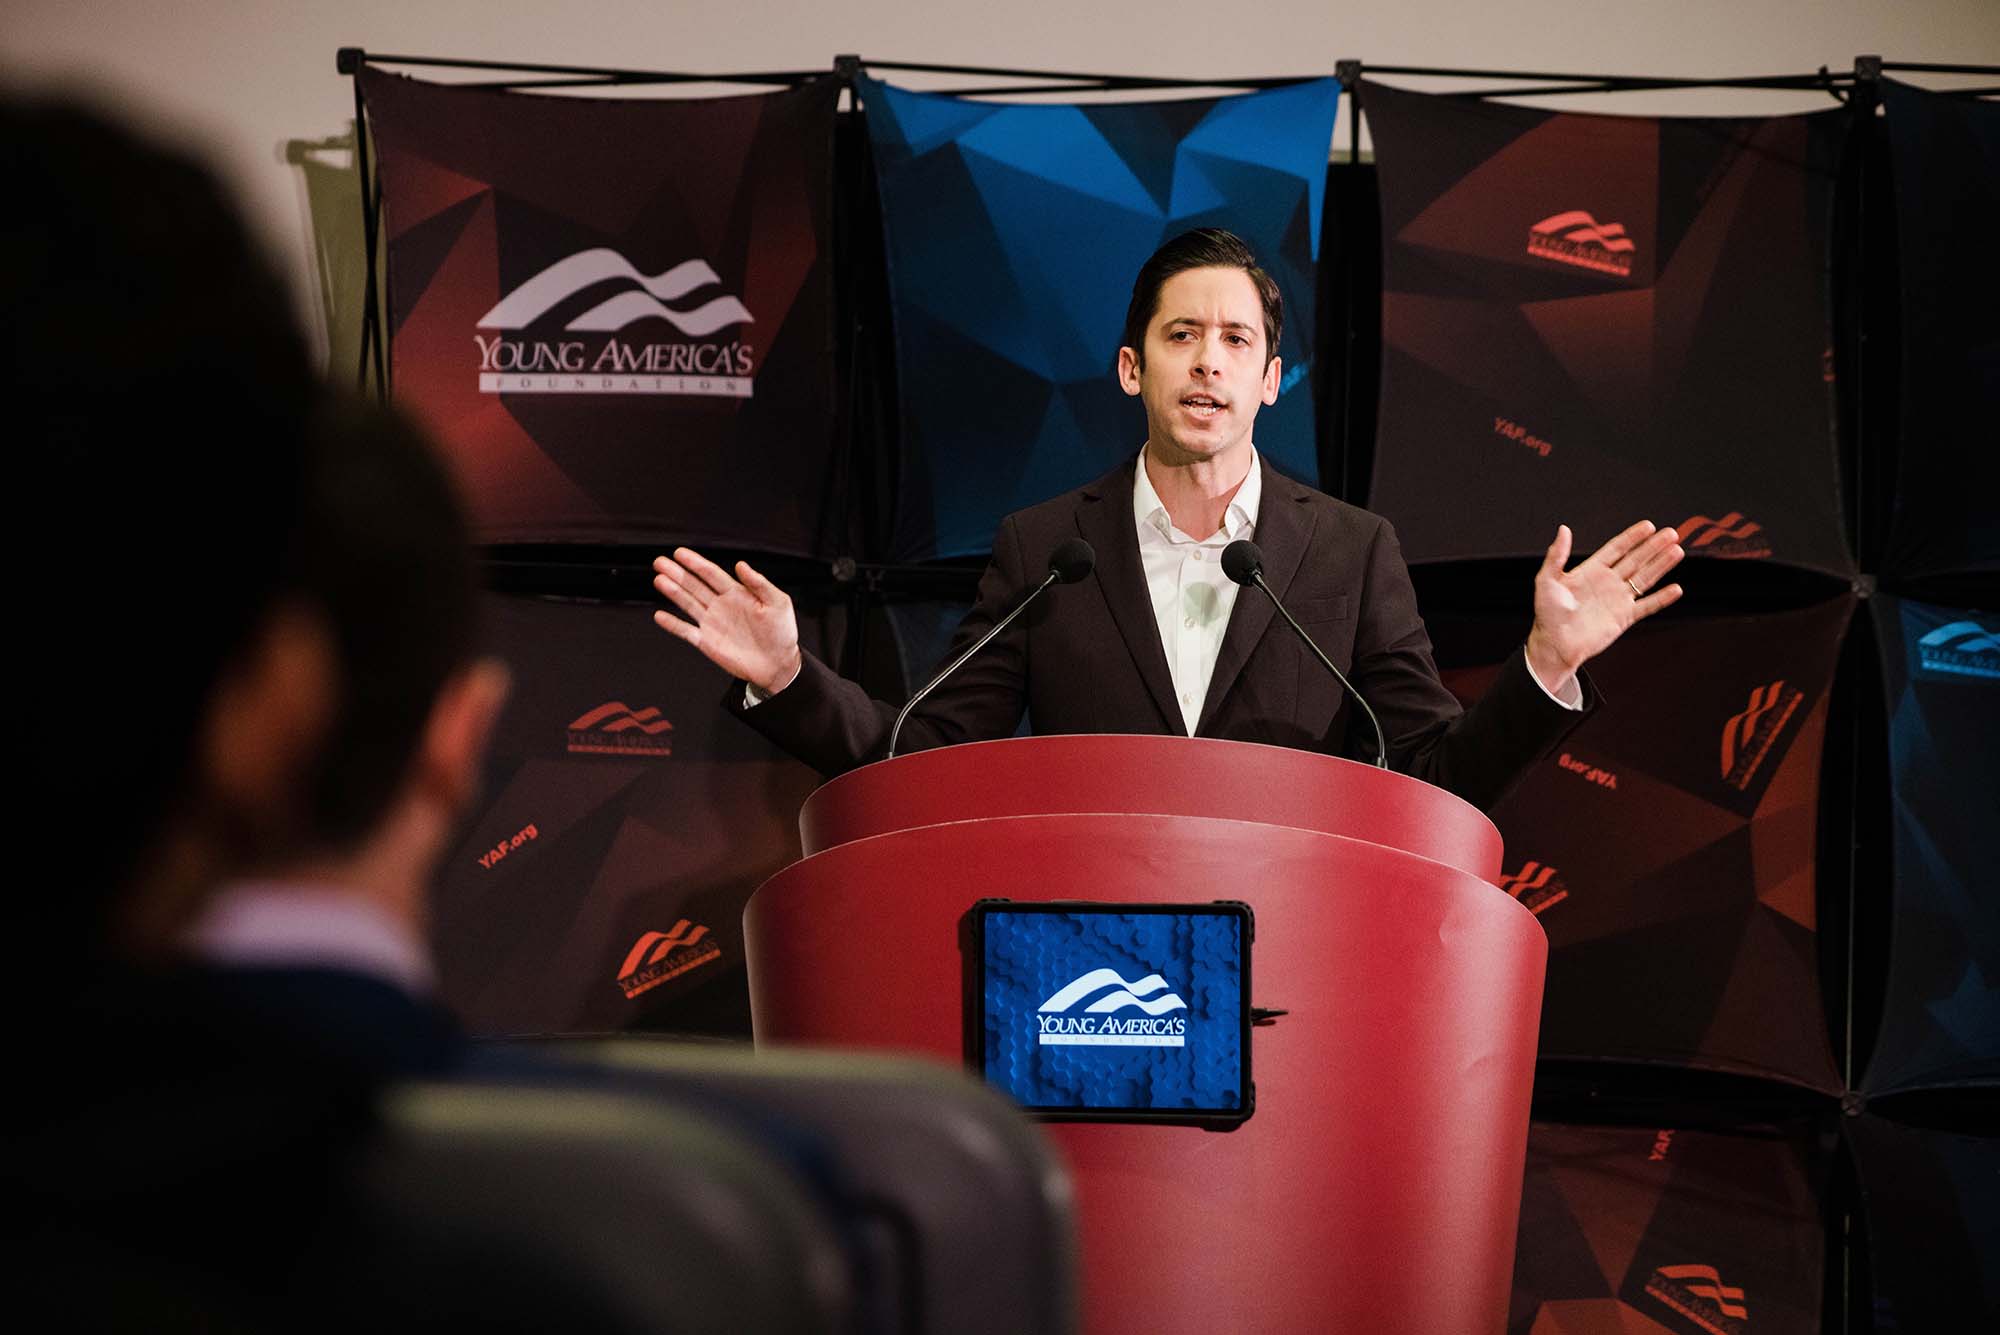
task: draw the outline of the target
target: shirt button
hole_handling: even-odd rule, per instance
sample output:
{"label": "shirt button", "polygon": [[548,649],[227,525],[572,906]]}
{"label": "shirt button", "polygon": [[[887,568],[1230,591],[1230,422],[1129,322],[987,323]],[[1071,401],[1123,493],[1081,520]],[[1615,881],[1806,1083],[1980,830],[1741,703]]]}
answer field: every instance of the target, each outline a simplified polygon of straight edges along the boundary
{"label": "shirt button", "polygon": [[1191,616],[1184,618],[1184,628],[1189,629],[1193,629],[1196,624],[1195,619]]}
{"label": "shirt button", "polygon": [[1193,559],[1198,562],[1204,560],[1204,555],[1202,551],[1198,550],[1193,552]]}

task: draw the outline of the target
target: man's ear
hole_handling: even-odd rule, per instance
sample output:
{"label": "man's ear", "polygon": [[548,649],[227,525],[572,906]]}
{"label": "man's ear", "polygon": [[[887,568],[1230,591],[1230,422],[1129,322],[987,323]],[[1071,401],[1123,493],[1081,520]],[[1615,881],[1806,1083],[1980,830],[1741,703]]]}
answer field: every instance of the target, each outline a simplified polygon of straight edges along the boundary
{"label": "man's ear", "polygon": [[458,671],[440,690],[428,721],[422,750],[419,783],[429,796],[454,818],[471,799],[477,788],[491,734],[509,690],[510,675],[506,667],[496,659],[477,659]]}
{"label": "man's ear", "polygon": [[323,743],[337,705],[340,673],[331,630],[318,612],[290,603],[269,615],[244,653],[212,690],[200,737],[201,783],[206,792],[247,829],[263,832],[282,828],[300,815],[295,806],[303,801],[299,780]]}
{"label": "man's ear", "polygon": [[1273,355],[1267,364],[1261,387],[1261,401],[1265,406],[1273,405],[1277,399],[1282,381],[1282,362],[1280,357]]}
{"label": "man's ear", "polygon": [[1140,375],[1141,363],[1139,353],[1130,346],[1123,346],[1119,349],[1117,371],[1120,385],[1128,396],[1138,396],[1141,391]]}
{"label": "man's ear", "polygon": [[150,866],[140,873],[137,886],[117,904],[114,930],[121,949],[145,957],[167,950],[218,883],[244,874],[261,860],[295,849],[306,824],[305,777],[323,746],[339,703],[341,675],[332,631],[319,611],[297,603],[282,603],[269,612],[210,688],[189,756],[190,773],[172,825],[155,846]]}

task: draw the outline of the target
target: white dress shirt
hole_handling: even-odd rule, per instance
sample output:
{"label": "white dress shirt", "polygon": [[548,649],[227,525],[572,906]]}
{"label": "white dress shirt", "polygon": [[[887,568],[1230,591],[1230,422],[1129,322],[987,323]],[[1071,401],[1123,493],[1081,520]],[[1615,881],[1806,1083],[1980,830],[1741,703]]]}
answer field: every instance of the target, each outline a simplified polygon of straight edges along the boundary
{"label": "white dress shirt", "polygon": [[[1238,539],[1253,539],[1261,504],[1261,466],[1253,447],[1250,469],[1226,511],[1220,531],[1199,540],[1174,527],[1147,473],[1143,448],[1136,470],[1133,498],[1135,525],[1150,598],[1186,730],[1191,737],[1195,733],[1233,606],[1240,589],[1220,568],[1221,550]],[[1572,679],[1565,697],[1549,690],[1529,664],[1529,677],[1556,703],[1575,712],[1583,707],[1581,687]]]}
{"label": "white dress shirt", "polygon": [[1148,476],[1143,448],[1136,470],[1133,509],[1139,549],[1155,618],[1187,734],[1194,735],[1239,587],[1224,574],[1220,558],[1224,548],[1238,539],[1254,539],[1262,492],[1261,468],[1253,448],[1249,471],[1227,508],[1219,531],[1198,539],[1175,527]]}

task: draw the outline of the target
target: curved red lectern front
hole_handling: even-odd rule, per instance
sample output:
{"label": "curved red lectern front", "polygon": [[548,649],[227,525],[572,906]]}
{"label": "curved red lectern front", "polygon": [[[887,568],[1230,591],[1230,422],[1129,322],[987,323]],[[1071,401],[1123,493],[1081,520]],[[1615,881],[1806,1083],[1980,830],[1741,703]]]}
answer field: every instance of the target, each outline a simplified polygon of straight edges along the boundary
{"label": "curved red lectern front", "polygon": [[1354,762],[1247,744],[1175,737],[1023,738],[925,752],[857,770],[822,787],[801,815],[809,855],[764,884],[746,907],[745,932],[757,1039],[876,1047],[962,1057],[960,918],[978,898],[1250,902],[1256,913],[1252,1002],[1289,1013],[1253,1034],[1256,1114],[1236,1132],[1136,1125],[1051,1125],[1078,1186],[1086,1331],[1477,1332],[1505,1328],[1547,941],[1530,912],[1484,879],[1499,875],[1499,835],[1478,811],[1438,788]]}

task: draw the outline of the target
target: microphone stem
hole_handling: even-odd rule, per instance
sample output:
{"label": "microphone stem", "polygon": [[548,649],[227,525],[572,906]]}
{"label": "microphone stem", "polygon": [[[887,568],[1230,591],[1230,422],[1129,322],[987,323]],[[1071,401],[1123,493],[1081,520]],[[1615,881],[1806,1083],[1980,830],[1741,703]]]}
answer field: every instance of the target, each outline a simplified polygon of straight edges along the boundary
{"label": "microphone stem", "polygon": [[1052,569],[1034,590],[974,643],[943,668],[902,707],[893,723],[885,759],[894,758],[896,744],[901,728],[913,709],[950,675],[1000,633],[1061,576]]}
{"label": "microphone stem", "polygon": [[1261,568],[1252,572],[1251,577],[1270,599],[1274,607],[1323,665],[1330,671],[1365,714],[1374,731],[1377,744],[1377,755],[1374,762],[1377,767],[1387,769],[1386,745],[1379,721],[1371,706],[1340,670],[1317,645],[1266,584]]}

